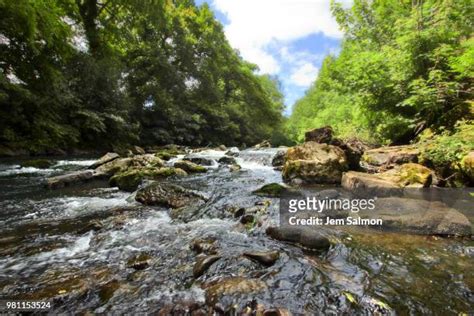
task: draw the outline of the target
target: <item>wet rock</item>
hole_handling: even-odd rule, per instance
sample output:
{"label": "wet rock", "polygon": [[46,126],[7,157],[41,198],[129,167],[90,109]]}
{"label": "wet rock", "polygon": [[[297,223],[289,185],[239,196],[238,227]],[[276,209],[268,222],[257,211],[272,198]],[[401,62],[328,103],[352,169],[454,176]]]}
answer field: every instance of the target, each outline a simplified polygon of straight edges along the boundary
{"label": "wet rock", "polygon": [[239,150],[237,147],[232,147],[224,154],[228,156],[232,156],[234,157],[239,156],[240,151]]}
{"label": "wet rock", "polygon": [[278,183],[271,183],[265,185],[258,189],[252,192],[253,194],[261,196],[272,197],[279,197],[287,191],[286,187]]}
{"label": "wet rock", "polygon": [[212,166],[214,163],[215,162],[211,159],[200,157],[187,156],[183,158],[183,160],[192,162],[193,163],[204,166]]}
{"label": "wet rock", "polygon": [[332,138],[333,131],[331,127],[329,126],[324,126],[326,127],[317,128],[306,132],[305,135],[305,142],[312,142],[329,144],[331,142]]}
{"label": "wet rock", "polygon": [[177,168],[179,168],[187,172],[188,173],[202,173],[207,171],[207,169],[206,168],[202,166],[189,161],[182,160],[180,161],[175,162],[174,166]]}
{"label": "wet rock", "polygon": [[240,219],[240,223],[245,225],[254,223],[255,221],[255,216],[252,214],[243,214]]}
{"label": "wet rock", "polygon": [[299,244],[306,248],[314,250],[326,250],[330,247],[330,243],[328,238],[318,231],[317,229],[304,227],[291,227],[284,226],[280,227],[271,227],[267,228],[266,233],[271,237],[278,240],[291,242]]}
{"label": "wet rock", "polygon": [[152,180],[156,180],[162,178],[173,176],[185,176],[188,174],[181,169],[177,168],[165,167],[161,168],[157,168],[149,167],[151,168],[132,169],[122,172],[120,172],[115,175],[108,181],[111,186],[116,186],[120,189],[126,191],[131,192],[135,191],[144,179]]}
{"label": "wet rock", "polygon": [[138,191],[135,198],[139,202],[146,205],[154,205],[175,208],[179,208],[199,203],[205,201],[205,198],[201,195],[193,191],[184,188],[178,185],[167,183],[152,183],[152,184]]}
{"label": "wet rock", "polygon": [[258,279],[248,279],[240,277],[233,277],[224,279],[213,285],[206,288],[205,293],[206,299],[206,303],[210,305],[214,305],[218,303],[221,298],[225,296],[232,296],[236,295],[240,297],[240,296],[248,294],[256,294],[260,292],[265,291],[267,288],[266,284],[262,281]]}
{"label": "wet rock", "polygon": [[151,262],[151,256],[145,253],[141,253],[131,258],[127,261],[127,268],[132,268],[136,270],[143,270],[149,267],[150,262]]}
{"label": "wet rock", "polygon": [[105,163],[97,168],[96,167],[95,172],[99,174],[103,174],[105,176],[111,176],[116,173],[118,172],[122,172],[129,168],[131,166],[132,162],[132,158],[117,158],[112,161]]}
{"label": "wet rock", "polygon": [[341,183],[344,188],[356,194],[378,194],[379,196],[392,194],[395,195],[399,195],[403,192],[400,188],[408,187],[409,188],[416,188],[429,187],[432,183],[435,176],[433,171],[428,168],[418,164],[412,163],[408,163],[381,173],[373,174],[352,171],[344,173]]}
{"label": "wet rock", "polygon": [[62,188],[68,186],[72,184],[80,183],[92,180],[93,179],[98,176],[97,173],[92,170],[81,170],[83,171],[78,171],[63,175],[47,178],[46,183],[47,187],[51,189],[57,189]]}
{"label": "wet rock", "polygon": [[118,154],[113,152],[109,152],[107,153],[96,161],[96,162],[89,167],[89,169],[95,169],[100,166],[104,164],[112,161],[119,158],[121,156]]}
{"label": "wet rock", "polygon": [[243,168],[239,165],[237,164],[233,164],[229,166],[230,173],[231,172],[236,172],[241,170]]}
{"label": "wet rock", "polygon": [[217,255],[211,255],[209,256],[203,256],[198,258],[193,268],[193,275],[196,279],[206,272],[212,264],[221,258],[221,256]]}
{"label": "wet rock", "polygon": [[253,146],[253,148],[257,149],[266,148],[270,148],[272,147],[271,143],[267,140],[265,140],[260,143]]}
{"label": "wet rock", "polygon": [[192,250],[199,254],[202,253],[208,254],[208,255],[217,253],[217,248],[216,241],[212,239],[196,239],[192,241],[191,246],[190,246]]}
{"label": "wet rock", "polygon": [[27,167],[31,167],[41,169],[45,169],[50,168],[50,167],[55,164],[51,161],[46,159],[33,159],[35,160],[30,160],[26,161],[21,164],[21,167],[25,168]]}
{"label": "wet rock", "polygon": [[100,221],[96,220],[93,220],[84,227],[78,231],[79,234],[83,234],[90,231],[98,231],[102,229],[103,229],[103,225]]}
{"label": "wet rock", "polygon": [[330,145],[313,142],[308,142],[288,149],[285,160],[286,160],[282,173],[283,178],[286,182],[299,183],[297,182],[310,183],[327,183],[329,184],[340,183],[343,171],[347,171],[347,161],[344,153],[340,148]]}
{"label": "wet rock", "polygon": [[228,150],[226,149],[228,148],[224,145],[222,143],[219,147],[218,145],[218,149],[222,151]]}
{"label": "wet rock", "polygon": [[404,145],[402,146],[395,146],[383,147],[369,150],[365,151],[362,157],[360,162],[360,166],[365,170],[372,172],[376,172],[388,169],[396,165],[413,162],[415,163],[418,162],[419,149],[415,146],[411,145]]}
{"label": "wet rock", "polygon": [[379,198],[374,205],[376,209],[358,212],[360,217],[366,219],[382,219],[384,227],[410,233],[436,235],[450,235],[467,236],[471,235],[471,223],[465,215],[441,202],[424,200],[395,197],[389,197],[387,198]]}
{"label": "wet rock", "polygon": [[270,266],[274,264],[279,258],[280,255],[278,251],[253,251],[251,252],[247,252],[243,253],[243,255],[262,264],[266,266]]}
{"label": "wet rock", "polygon": [[233,165],[238,163],[236,161],[235,158],[227,156],[225,156],[221,157],[218,161],[220,164],[229,165]]}
{"label": "wet rock", "polygon": [[360,165],[360,161],[364,153],[372,148],[369,145],[357,139],[350,139],[344,142],[333,139],[330,144],[337,146],[343,150],[346,156],[348,164],[350,170],[357,170],[361,169]]}
{"label": "wet rock", "polygon": [[272,160],[272,166],[277,167],[283,166],[285,162],[286,150],[279,150],[275,155]]}

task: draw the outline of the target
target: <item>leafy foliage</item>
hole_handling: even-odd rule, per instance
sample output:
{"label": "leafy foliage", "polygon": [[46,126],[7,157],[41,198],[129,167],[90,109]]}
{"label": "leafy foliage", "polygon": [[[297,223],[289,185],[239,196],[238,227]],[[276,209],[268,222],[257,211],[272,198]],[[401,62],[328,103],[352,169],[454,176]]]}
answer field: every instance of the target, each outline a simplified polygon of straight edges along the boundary
{"label": "leafy foliage", "polygon": [[305,130],[321,126],[332,125],[336,133],[343,137],[356,136],[373,142],[392,143],[406,143],[428,126],[435,131],[445,128],[451,130],[459,119],[471,119],[473,114],[468,101],[472,100],[473,64],[473,53],[474,49],[472,17],[474,8],[470,0],[450,1],[425,0],[421,1],[378,1],[356,0],[351,9],[345,9],[338,3],[332,3],[333,13],[345,33],[341,51],[338,56],[328,56],[324,62],[316,82],[296,104],[288,123],[288,129],[292,138],[301,141]]}
{"label": "leafy foliage", "polygon": [[282,98],[277,80],[256,74],[256,66],[245,62],[228,44],[222,29],[207,5],[198,7],[191,1],[148,0],[144,1],[132,0],[101,1],[97,0],[20,0],[16,1],[0,1],[0,59],[0,144],[40,152],[52,148],[98,147],[103,148],[125,145],[131,143],[152,144],[175,143],[199,145],[218,144],[252,144],[272,137],[282,124]]}

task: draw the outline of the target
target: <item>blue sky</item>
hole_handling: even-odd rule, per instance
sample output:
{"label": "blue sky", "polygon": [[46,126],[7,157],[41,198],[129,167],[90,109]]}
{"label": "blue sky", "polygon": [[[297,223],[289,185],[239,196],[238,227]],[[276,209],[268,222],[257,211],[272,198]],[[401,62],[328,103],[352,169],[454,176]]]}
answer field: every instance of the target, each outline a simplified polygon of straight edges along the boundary
{"label": "blue sky", "polygon": [[[277,76],[282,83],[287,115],[291,112],[291,107],[296,100],[303,96],[305,91],[317,77],[322,61],[327,54],[338,52],[342,35],[336,22],[330,12],[330,0],[196,0],[198,5],[207,2],[214,12],[216,17],[224,26],[226,35],[231,45],[240,51],[243,58],[258,65],[261,73],[266,73]],[[343,0],[344,5],[350,4],[350,0]]]}

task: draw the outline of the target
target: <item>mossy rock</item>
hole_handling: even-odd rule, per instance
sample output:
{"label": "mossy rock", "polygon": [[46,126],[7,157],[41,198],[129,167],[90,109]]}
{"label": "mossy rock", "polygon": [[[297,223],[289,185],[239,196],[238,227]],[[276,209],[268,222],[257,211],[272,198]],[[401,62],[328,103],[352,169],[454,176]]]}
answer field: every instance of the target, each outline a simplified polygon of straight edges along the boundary
{"label": "mossy rock", "polygon": [[468,176],[471,182],[474,182],[474,151],[472,152],[471,152],[462,159],[461,164],[463,172]]}
{"label": "mossy rock", "polygon": [[22,167],[26,168],[27,167],[31,167],[41,169],[45,169],[49,168],[54,164],[52,161],[45,159],[37,159],[33,160],[29,160],[22,163],[21,166]]}
{"label": "mossy rock", "polygon": [[404,186],[422,185],[424,187],[430,186],[433,180],[433,171],[430,169],[422,165],[414,163],[407,163],[400,166],[398,171],[399,177],[398,181],[397,181],[399,185]]}
{"label": "mossy rock", "polygon": [[288,189],[282,185],[278,183],[271,183],[265,185],[258,189],[252,192],[255,194],[261,196],[275,197],[279,197]]}
{"label": "mossy rock", "polygon": [[116,186],[120,189],[126,191],[131,192],[135,191],[143,180],[144,179],[155,179],[164,178],[176,175],[177,176],[184,176],[188,174],[183,170],[178,168],[166,167],[161,168],[150,168],[134,169],[130,169],[126,171],[118,173],[109,180],[109,184],[112,186]]}
{"label": "mossy rock", "polygon": [[180,160],[182,161],[177,161],[174,165],[175,168],[178,168],[183,170],[187,172],[188,173],[202,173],[207,172],[207,169],[206,168],[202,166],[189,161]]}

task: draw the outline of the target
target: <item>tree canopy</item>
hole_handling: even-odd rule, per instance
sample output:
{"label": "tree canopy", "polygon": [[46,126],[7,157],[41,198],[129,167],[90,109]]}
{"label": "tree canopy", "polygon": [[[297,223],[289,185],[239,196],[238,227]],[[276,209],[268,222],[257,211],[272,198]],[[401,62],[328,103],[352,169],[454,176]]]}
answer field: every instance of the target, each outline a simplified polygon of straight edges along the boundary
{"label": "tree canopy", "polygon": [[457,121],[473,119],[473,106],[474,48],[473,25],[474,7],[471,0],[424,0],[384,1],[355,0],[353,6],[348,10],[338,3],[332,2],[332,11],[345,35],[338,56],[328,56],[324,61],[318,77],[304,97],[296,102],[287,126],[293,139],[302,140],[305,130],[324,125],[332,125],[338,135],[344,138],[356,136],[373,142],[390,143],[405,143],[427,128],[437,131],[455,128]]}
{"label": "tree canopy", "polygon": [[12,147],[25,148],[33,152],[42,152],[51,148],[105,148],[134,143],[149,145],[172,143],[195,145],[226,144],[230,145],[253,144],[278,134],[283,121],[281,113],[283,106],[278,80],[256,74],[257,67],[245,61],[231,47],[225,37],[222,26],[215,18],[207,5],[196,6],[192,0],[175,1],[163,0],[128,1],[124,0],[29,0],[7,1],[0,1],[0,144]]}

